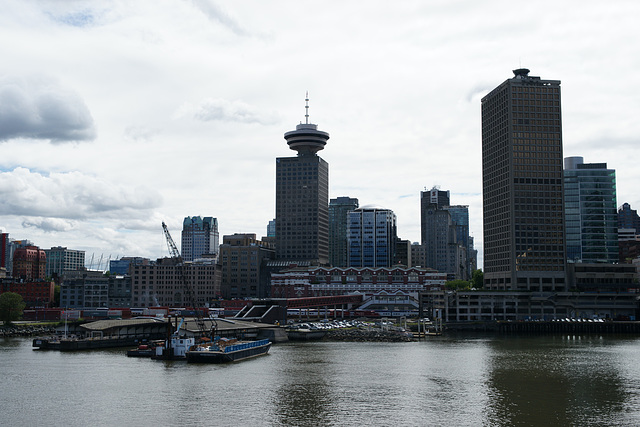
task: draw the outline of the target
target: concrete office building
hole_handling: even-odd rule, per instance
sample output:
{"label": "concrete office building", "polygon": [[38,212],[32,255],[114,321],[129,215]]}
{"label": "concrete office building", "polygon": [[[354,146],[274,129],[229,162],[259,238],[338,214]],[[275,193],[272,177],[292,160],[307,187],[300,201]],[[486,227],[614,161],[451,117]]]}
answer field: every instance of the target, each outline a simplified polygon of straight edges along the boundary
{"label": "concrete office building", "polygon": [[566,289],[563,187],[563,162],[560,81],[530,76],[527,69],[514,70],[515,76],[501,84],[482,99],[482,144],[484,251],[484,272],[485,288],[492,290],[562,291]]}
{"label": "concrete office building", "polygon": [[[190,299],[185,288],[180,271],[176,266],[176,260],[172,258],[163,258],[146,265],[131,264],[129,269],[131,277],[132,301],[132,307],[167,306],[190,306]],[[193,291],[196,304],[200,307],[209,306],[211,301],[220,297],[221,272],[220,265],[215,263],[215,259],[207,259],[197,262],[186,262],[183,268],[184,273]]]}
{"label": "concrete office building", "polygon": [[205,255],[217,255],[219,250],[219,235],[217,218],[196,216],[192,217],[184,217],[183,224],[181,250],[181,255],[184,261],[193,261]]}
{"label": "concrete office building", "polygon": [[[466,249],[458,243],[456,226],[453,220],[452,213],[449,209],[450,201],[450,191],[442,191],[434,187],[430,191],[421,191],[421,236],[424,249],[424,267],[432,268],[440,272],[447,273],[451,279],[466,279]],[[458,215],[457,209],[453,211]]]}
{"label": "concrete office building", "polygon": [[357,198],[343,197],[339,197],[330,200],[329,207],[329,262],[331,266],[338,267],[346,267],[348,262],[347,229],[348,213],[358,208],[359,203]]}
{"label": "concrete office building", "polygon": [[223,297],[227,299],[240,298],[264,298],[269,296],[269,278],[265,268],[266,262],[275,258],[275,252],[271,244],[258,240],[255,234],[250,233],[246,234],[235,233],[237,234],[223,236],[223,243],[220,248],[221,282],[221,292]]}
{"label": "concrete office building", "polygon": [[323,149],[329,138],[328,132],[319,131],[317,125],[309,123],[308,102],[307,98],[305,122],[296,126],[296,130],[284,133],[284,137],[290,149],[297,152],[297,157],[282,157],[276,159],[276,256],[278,260],[309,261],[315,264],[324,265],[329,263],[328,186],[328,163],[318,156],[317,152]]}
{"label": "concrete office building", "polygon": [[578,156],[565,158],[564,165],[564,184],[567,261],[573,263],[617,263],[619,259],[618,234],[618,215],[617,211],[615,170],[607,168],[607,163],[584,163],[583,158]]}
{"label": "concrete office building", "polygon": [[348,263],[350,267],[391,267],[394,262],[397,237],[396,215],[390,209],[369,205],[348,213],[347,235],[348,239]]}
{"label": "concrete office building", "polygon": [[45,250],[46,256],[46,273],[47,277],[61,277],[65,271],[72,271],[84,268],[85,266],[85,251],[77,250],[72,250],[65,247],[58,246]]}

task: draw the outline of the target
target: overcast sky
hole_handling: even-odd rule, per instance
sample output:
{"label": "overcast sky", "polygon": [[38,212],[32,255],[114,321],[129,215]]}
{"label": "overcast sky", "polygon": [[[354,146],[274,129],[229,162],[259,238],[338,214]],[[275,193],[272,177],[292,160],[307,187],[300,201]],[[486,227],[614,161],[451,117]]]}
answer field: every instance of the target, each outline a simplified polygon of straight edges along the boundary
{"label": "overcast sky", "polygon": [[640,95],[636,76],[640,67],[640,1],[554,1],[519,2],[509,1],[278,1],[150,0],[124,1],[4,0],[0,17],[0,229],[15,239],[28,239],[44,249],[59,245],[86,251],[87,259],[129,256],[157,257],[168,256],[160,222],[166,221],[178,245],[184,216],[217,216],[221,234],[254,233],[262,237],[275,212],[275,157],[293,156],[282,136],[303,120],[305,91],[310,93],[310,120],[331,135],[326,148],[319,153],[330,165],[330,197],[347,196],[391,209],[397,214],[399,238],[420,241],[420,191],[435,185],[451,192],[451,204],[470,205],[471,230],[482,263],[482,227],[480,99],[521,67],[529,68],[532,75],[562,81],[564,156],[583,156],[586,162],[605,162],[617,171],[618,205],[627,202],[639,209]]}

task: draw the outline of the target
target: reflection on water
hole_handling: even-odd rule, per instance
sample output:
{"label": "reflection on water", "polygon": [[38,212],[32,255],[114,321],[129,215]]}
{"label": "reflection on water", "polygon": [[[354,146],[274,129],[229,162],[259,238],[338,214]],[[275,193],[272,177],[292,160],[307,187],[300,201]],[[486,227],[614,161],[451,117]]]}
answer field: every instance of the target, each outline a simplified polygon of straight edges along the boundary
{"label": "reflection on water", "polygon": [[51,425],[77,426],[92,425],[211,425],[228,426],[409,425],[477,426],[548,425],[640,425],[640,367],[636,360],[640,350],[640,340],[635,338],[547,336],[516,337],[486,336],[453,336],[412,343],[350,343],[328,342],[292,343],[273,346],[270,355],[231,365],[196,365],[177,362],[127,358],[122,350],[69,353],[31,351],[31,340],[15,339],[0,341],[3,381],[3,388],[0,410],[3,425],[30,425],[44,418]]}
{"label": "reflection on water", "polygon": [[[634,362],[623,358],[619,350],[623,341],[606,339],[599,337],[552,336],[544,337],[511,338],[492,341],[493,356],[491,362],[489,385],[491,395],[489,417],[491,425],[633,425],[639,420],[638,414],[626,410],[635,402],[636,386],[631,390],[625,386],[623,377],[626,365]],[[635,338],[631,343],[637,346]]]}
{"label": "reflection on water", "polygon": [[277,410],[273,412],[277,420],[277,424],[286,425],[297,425],[300,420],[312,420],[319,425],[329,425],[330,404],[333,399],[332,388],[329,383],[334,376],[331,360],[336,356],[332,354],[332,347],[321,347],[310,345],[306,343],[300,343],[296,351],[286,352],[282,355],[280,371],[281,377],[272,404]]}

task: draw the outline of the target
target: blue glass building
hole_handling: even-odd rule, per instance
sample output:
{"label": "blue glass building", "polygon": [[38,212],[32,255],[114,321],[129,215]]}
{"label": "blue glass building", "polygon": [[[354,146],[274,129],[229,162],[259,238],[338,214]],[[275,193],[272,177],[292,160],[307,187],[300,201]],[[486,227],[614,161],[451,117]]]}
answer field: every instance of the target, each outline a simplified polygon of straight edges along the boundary
{"label": "blue glass building", "polygon": [[391,210],[369,205],[348,213],[347,235],[349,252],[348,263],[350,267],[390,267],[393,263],[397,235],[396,216]]}
{"label": "blue glass building", "polygon": [[582,157],[569,157],[564,159],[565,218],[566,228],[567,262],[598,263],[617,263],[619,259],[618,236],[618,216],[617,207],[615,170],[607,168],[607,163],[584,163]]}

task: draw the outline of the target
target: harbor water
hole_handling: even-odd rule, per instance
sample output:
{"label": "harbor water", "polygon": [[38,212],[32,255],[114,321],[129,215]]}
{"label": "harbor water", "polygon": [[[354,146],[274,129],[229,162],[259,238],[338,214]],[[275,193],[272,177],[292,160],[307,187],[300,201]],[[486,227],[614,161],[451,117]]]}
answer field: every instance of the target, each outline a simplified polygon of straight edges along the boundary
{"label": "harbor water", "polygon": [[0,361],[3,381],[0,396],[1,425],[100,426],[131,425],[143,426],[196,425],[227,426],[520,426],[640,426],[640,337],[551,335],[543,336],[457,335],[430,338],[419,342],[397,343],[306,342],[274,345],[268,355],[234,364],[215,365],[127,358],[124,349],[65,352],[32,350],[30,339],[15,338],[0,340]]}

